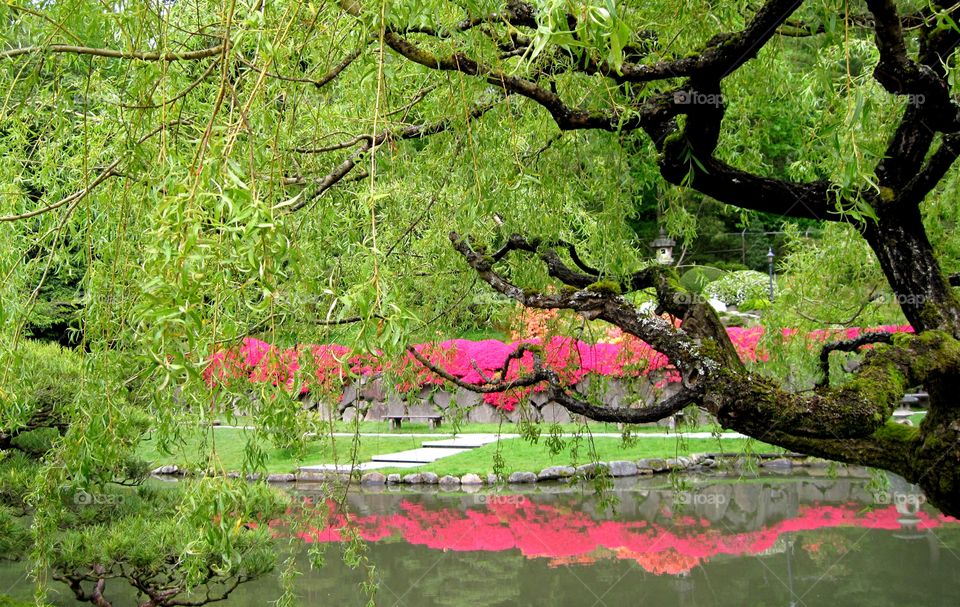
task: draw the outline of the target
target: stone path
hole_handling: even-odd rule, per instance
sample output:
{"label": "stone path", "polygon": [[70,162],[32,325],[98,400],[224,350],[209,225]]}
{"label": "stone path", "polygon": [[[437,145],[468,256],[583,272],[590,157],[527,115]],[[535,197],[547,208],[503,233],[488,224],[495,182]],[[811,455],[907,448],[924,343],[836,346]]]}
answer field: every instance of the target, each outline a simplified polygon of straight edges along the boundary
{"label": "stone path", "polygon": [[[381,468],[402,468],[415,467],[476,448],[496,442],[499,438],[494,434],[469,434],[440,440],[423,442],[420,448],[373,456],[370,461],[358,464],[355,469],[366,471]],[[302,466],[299,470],[308,471],[349,471],[352,466],[346,465],[321,464],[312,466]],[[365,433],[360,436],[370,436]],[[386,436],[399,436],[395,434]],[[512,438],[519,435],[511,435]]]}

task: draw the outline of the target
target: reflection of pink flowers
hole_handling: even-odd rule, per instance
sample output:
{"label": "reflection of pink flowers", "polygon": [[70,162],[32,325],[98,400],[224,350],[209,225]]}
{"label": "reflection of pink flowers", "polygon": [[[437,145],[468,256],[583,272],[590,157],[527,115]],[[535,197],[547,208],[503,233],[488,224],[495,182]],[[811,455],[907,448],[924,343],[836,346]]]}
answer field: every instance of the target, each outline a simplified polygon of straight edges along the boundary
{"label": "reflection of pink flowers", "polygon": [[[499,375],[508,356],[524,343],[538,347],[546,365],[555,371],[567,385],[575,385],[590,375],[620,378],[648,376],[658,389],[680,380],[667,358],[640,339],[617,330],[609,334],[610,341],[591,344],[568,337],[556,336],[540,339],[528,339],[506,343],[496,340],[472,341],[459,339],[415,345],[417,352],[450,374],[467,383],[482,385],[486,381],[513,380],[533,370],[533,355],[529,352],[511,363],[503,378]],[[282,349],[248,336],[238,348],[215,352],[203,374],[210,386],[220,381],[245,379],[252,382],[264,382],[302,393],[313,391],[332,396],[340,393],[352,376],[372,376],[389,369],[403,379],[396,385],[399,391],[404,392],[432,385],[442,385],[445,381],[424,367],[408,353],[396,361],[383,361],[372,355],[355,354],[342,345],[316,345]],[[748,328],[730,327],[727,332],[740,357],[751,362],[768,360],[770,354],[757,347],[764,333],[762,326]],[[884,326],[872,329],[817,330],[807,336],[810,344],[837,339],[850,339],[869,331],[910,332],[910,326]],[[485,394],[483,398],[490,405],[510,411],[523,399],[545,387],[540,385],[499,393]],[[796,337],[797,330],[782,329],[782,338],[786,340]]]}
{"label": "reflection of pink flowers", "polygon": [[[899,530],[898,514],[894,506],[864,513],[858,504],[838,506],[819,505],[801,506],[796,516],[755,531],[728,534],[702,520],[686,517],[679,526],[675,520],[667,525],[646,521],[596,520],[584,513],[552,505],[535,503],[523,496],[488,504],[484,507],[462,510],[455,508],[429,509],[419,503],[401,502],[398,513],[362,516],[333,515],[327,528],[299,534],[305,542],[342,542],[340,530],[349,525],[368,541],[399,539],[410,544],[446,551],[494,551],[519,550],[526,558],[547,558],[554,565],[589,563],[602,558],[631,559],[655,575],[685,573],[700,563],[719,555],[744,555],[759,554],[769,550],[783,533],[842,528]],[[921,511],[919,529],[928,529],[956,523],[955,519],[942,515],[933,516]]]}

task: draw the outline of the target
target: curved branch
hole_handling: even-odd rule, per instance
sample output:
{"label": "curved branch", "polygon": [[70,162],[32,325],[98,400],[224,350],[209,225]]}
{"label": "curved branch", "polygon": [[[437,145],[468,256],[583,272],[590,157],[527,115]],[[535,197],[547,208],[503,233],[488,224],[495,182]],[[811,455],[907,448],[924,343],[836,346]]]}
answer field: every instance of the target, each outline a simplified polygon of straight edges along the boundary
{"label": "curved branch", "polygon": [[423,366],[447,381],[470,391],[478,393],[497,393],[506,391],[514,388],[529,387],[548,380],[547,374],[542,368],[537,357],[533,358],[535,368],[533,373],[513,380],[505,381],[503,379],[482,385],[474,384],[464,381],[431,362],[421,354],[412,346],[408,346],[407,351]]}
{"label": "curved branch", "polygon": [[831,353],[836,351],[849,352],[855,352],[862,347],[870,344],[883,343],[891,343],[894,334],[887,332],[876,332],[874,333],[866,333],[855,338],[828,343],[822,349],[819,356],[822,378],[814,386],[820,388],[829,385],[829,357]]}
{"label": "curved branch", "polygon": [[36,46],[17,48],[0,51],[0,59],[12,58],[18,56],[32,54],[55,53],[87,55],[117,59],[148,61],[152,62],[157,61],[170,62],[202,59],[221,54],[224,50],[223,44],[194,51],[161,53],[155,52],[131,51],[119,51],[110,49],[68,45],[55,44],[46,46]]}
{"label": "curved branch", "polygon": [[960,154],[960,134],[950,134],[944,136],[940,146],[933,154],[919,173],[914,173],[912,177],[905,185],[900,192],[898,199],[901,204],[915,206],[920,204],[924,199],[940,182],[953,165]]}
{"label": "curved branch", "polygon": [[[96,178],[85,187],[48,206],[20,214],[0,216],[0,222],[11,222],[38,216],[57,209],[69,204],[79,202],[110,177],[117,176],[117,169],[125,157],[121,156],[114,161],[98,174]],[[157,127],[137,140],[138,145],[163,131],[171,126],[187,123],[184,119],[163,124]]]}
{"label": "curved branch", "polygon": [[675,394],[655,405],[641,408],[613,407],[592,404],[575,397],[562,384],[556,372],[544,368],[534,345],[524,343],[507,357],[499,373],[501,378],[505,376],[511,362],[520,359],[527,352],[533,352],[534,373],[510,381],[498,380],[488,380],[472,360],[474,367],[485,383],[481,385],[466,382],[432,363],[411,346],[407,348],[408,352],[424,366],[446,380],[469,391],[480,393],[500,393],[514,388],[531,386],[541,383],[548,383],[547,397],[572,413],[582,415],[595,421],[621,423],[647,423],[661,420],[692,404],[701,403],[702,392],[698,389],[683,388]]}
{"label": "curved branch", "polygon": [[561,405],[571,413],[582,415],[592,420],[603,422],[633,424],[656,422],[666,418],[693,404],[700,404],[702,400],[702,394],[699,390],[682,388],[679,392],[654,405],[640,408],[600,406],[589,403],[573,396],[565,389],[560,386],[555,380],[551,380],[547,398]]}
{"label": "curved branch", "polygon": [[[393,140],[414,139],[436,134],[446,131],[452,123],[448,118],[434,123],[409,126],[396,131],[386,130],[374,136],[363,134],[341,143],[308,151],[312,153],[323,151],[331,151],[352,146],[362,141],[358,149],[338,165],[318,183],[311,194],[307,195],[302,191],[292,198],[275,205],[273,209],[285,209],[290,213],[298,211],[309,204],[346,177],[352,171],[363,156],[373,148]],[[480,105],[468,114],[467,120],[478,119],[499,103],[497,102]]]}
{"label": "curved branch", "polygon": [[[539,239],[529,240],[519,234],[515,233],[509,236],[507,242],[490,257],[494,262],[502,260],[512,251],[523,251],[533,253],[537,253],[546,266],[550,276],[559,280],[569,286],[584,288],[600,280],[600,272],[595,270],[589,274],[576,272],[569,268],[560,258],[554,249],[546,247]],[[585,267],[585,265],[576,253],[576,249],[570,244],[561,241],[571,252],[571,258],[576,257],[575,264],[579,261],[578,266]]]}
{"label": "curved branch", "polygon": [[333,80],[360,56],[362,50],[358,49],[347,55],[343,61],[342,61],[318,79],[302,78],[293,77],[277,74],[267,71],[244,59],[240,59],[241,63],[253,70],[269,77],[284,81],[311,84],[317,88],[321,88]]}
{"label": "curved branch", "polygon": [[874,77],[888,92],[898,95],[911,95],[925,106],[923,114],[931,122],[930,126],[938,130],[956,130],[960,125],[960,108],[953,103],[948,83],[932,67],[914,62],[909,58],[906,43],[903,36],[902,23],[894,0],[867,0],[868,8],[875,18],[875,37],[880,59],[874,71]]}
{"label": "curved branch", "polygon": [[588,319],[600,319],[611,323],[649,344],[652,348],[668,357],[681,373],[684,382],[688,387],[706,380],[712,372],[719,368],[718,361],[702,353],[699,343],[683,330],[675,327],[672,322],[658,316],[649,316],[642,314],[616,293],[597,285],[594,290],[586,289],[556,294],[550,294],[522,289],[508,281],[493,269],[494,258],[476,252],[464,238],[451,231],[450,238],[454,247],[483,280],[497,291],[527,307],[543,309],[566,309],[574,311]]}
{"label": "curved branch", "polygon": [[588,264],[580,257],[579,253],[574,244],[562,240],[558,243],[567,249],[569,255],[574,264],[582,271],[591,275],[598,276],[601,274],[600,270],[593,267]]}
{"label": "curved branch", "polygon": [[598,129],[610,131],[628,130],[640,128],[643,114],[639,113],[624,121],[619,110],[601,111],[590,111],[572,108],[556,93],[540,86],[531,80],[511,75],[478,62],[460,53],[444,57],[438,56],[414,44],[405,38],[393,32],[387,32],[383,39],[390,48],[410,61],[435,70],[460,72],[465,74],[484,78],[488,83],[501,89],[505,92],[517,94],[535,101],[549,112],[560,129],[564,130],[587,129]]}
{"label": "curved branch", "polygon": [[125,104],[117,104],[121,107],[129,109],[157,109],[173,103],[187,95],[204,81],[208,77],[219,62],[220,61],[213,61],[202,74],[184,89],[171,98],[165,100],[158,104],[131,105]]}

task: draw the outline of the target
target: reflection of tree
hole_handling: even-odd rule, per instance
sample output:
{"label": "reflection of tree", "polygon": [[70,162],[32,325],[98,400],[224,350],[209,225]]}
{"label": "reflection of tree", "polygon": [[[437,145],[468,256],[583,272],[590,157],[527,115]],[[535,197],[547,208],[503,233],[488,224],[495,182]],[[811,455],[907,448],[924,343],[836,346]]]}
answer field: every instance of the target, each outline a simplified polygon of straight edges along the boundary
{"label": "reflection of tree", "polygon": [[[689,511],[678,524],[670,516],[644,523],[656,541],[646,550],[617,547],[620,530],[637,519],[597,520],[569,509],[571,500],[554,497],[551,504],[533,502],[469,507],[465,502],[428,496],[406,510],[385,500],[375,508],[387,510],[376,518],[394,531],[368,546],[381,580],[377,604],[428,605],[475,607],[534,604],[553,605],[592,604],[601,595],[606,605],[649,604],[788,607],[792,605],[868,605],[879,607],[921,604],[915,595],[922,593],[924,605],[953,607],[960,582],[960,526],[946,524],[927,513],[920,516],[940,539],[941,559],[932,559],[927,543],[896,538],[898,513],[893,505],[867,510],[848,503],[842,506],[800,505],[795,515],[766,522],[760,529],[749,531],[702,523]],[[349,570],[337,559],[338,548],[332,544],[326,566],[316,574],[307,574],[298,584],[305,604],[330,604],[342,598],[348,604],[360,604],[358,586],[363,572]],[[599,546],[583,554],[549,554],[553,548],[574,548],[573,544],[546,536],[547,530],[566,527],[579,534],[568,539],[604,539],[614,547]],[[522,543],[482,551],[470,546],[499,543],[489,536],[499,527]],[[496,511],[498,526],[485,526],[483,517]],[[758,483],[759,495],[769,494],[769,486]],[[253,600],[242,605],[262,605],[267,601]],[[275,596],[275,590],[249,596]],[[384,531],[376,525],[369,525],[371,533]],[[701,557],[698,564],[685,561],[693,556]]]}
{"label": "reflection of tree", "polygon": [[848,568],[844,565],[843,560],[849,551],[857,547],[856,542],[846,534],[837,530],[824,531],[807,533],[797,544],[806,554],[807,558],[821,571],[824,578],[837,579],[849,574]]}
{"label": "reflection of tree", "polygon": [[[430,597],[432,604],[442,607],[482,607],[507,604],[523,604],[519,599],[523,582],[521,577],[524,572],[524,558],[515,551],[499,553],[495,559],[490,554],[481,552],[445,553],[441,556],[431,550],[411,573],[411,582],[423,574],[423,578],[416,584],[426,596]],[[403,563],[400,568],[406,568],[409,563]]]}
{"label": "reflection of tree", "polygon": [[[585,506],[575,510],[577,496],[565,496],[546,503],[528,496],[503,496],[480,507],[431,499],[404,499],[391,505],[385,501],[373,510],[385,510],[391,513],[359,515],[352,518],[365,540],[402,540],[406,543],[454,553],[518,551],[525,558],[544,559],[549,566],[575,566],[603,561],[632,561],[646,571],[660,575],[675,575],[688,572],[699,564],[722,555],[767,555],[783,552],[783,534],[828,529],[854,528],[896,530],[902,525],[902,514],[892,505],[864,511],[845,501],[840,505],[800,505],[797,494],[763,483],[734,486],[732,491],[721,491],[711,487],[684,494],[689,506],[673,513],[664,499],[652,499],[657,493],[652,491],[645,501],[660,504],[657,513],[642,518],[590,516]],[[811,560],[838,561],[852,547],[839,544],[836,534],[806,545]],[[947,520],[923,511],[910,514],[918,529],[939,528]],[[317,535],[320,541],[338,540],[335,528]],[[721,510],[713,507],[728,499]],[[834,568],[833,576],[843,572]]]}

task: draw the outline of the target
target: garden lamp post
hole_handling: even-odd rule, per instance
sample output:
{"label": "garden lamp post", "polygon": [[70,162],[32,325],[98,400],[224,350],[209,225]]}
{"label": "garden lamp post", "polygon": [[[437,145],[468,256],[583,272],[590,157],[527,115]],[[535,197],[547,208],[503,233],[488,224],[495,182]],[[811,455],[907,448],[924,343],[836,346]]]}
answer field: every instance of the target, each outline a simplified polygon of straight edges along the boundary
{"label": "garden lamp post", "polygon": [[653,251],[657,263],[664,265],[669,265],[674,262],[673,253],[673,248],[677,242],[668,236],[664,228],[661,227],[657,238],[649,244]]}
{"label": "garden lamp post", "polygon": [[774,264],[775,254],[770,246],[767,256],[768,261],[769,281],[769,300],[772,302],[774,299],[774,283],[775,279],[774,270]]}

